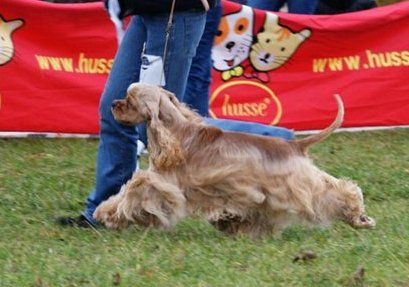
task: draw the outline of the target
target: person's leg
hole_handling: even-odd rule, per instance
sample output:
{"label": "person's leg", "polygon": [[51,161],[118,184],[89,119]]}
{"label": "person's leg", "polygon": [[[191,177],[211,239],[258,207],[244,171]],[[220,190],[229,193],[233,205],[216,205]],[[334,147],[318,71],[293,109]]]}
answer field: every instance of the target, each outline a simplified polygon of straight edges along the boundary
{"label": "person's leg", "polygon": [[[176,12],[174,16],[171,32],[168,42],[168,51],[166,56],[165,71],[165,80],[166,84],[164,88],[174,93],[182,101],[185,92],[188,74],[192,60],[194,56],[204,28],[206,16],[205,12]],[[147,30],[147,41],[145,49],[145,55],[163,57],[166,35],[166,28],[169,17],[168,13],[159,15],[143,15],[142,18]],[[146,124],[138,125],[138,128],[141,140],[147,147]]]}
{"label": "person's leg", "polygon": [[[178,12],[174,14],[173,23],[169,39],[166,59],[164,64],[165,74],[165,84],[164,88],[172,92],[182,101],[185,92],[188,75],[191,63],[203,32],[206,14],[203,12]],[[158,56],[163,57],[166,36],[165,29],[169,15],[165,14],[161,15],[143,15],[143,21],[147,28],[147,40],[145,50],[146,55]]]}
{"label": "person's leg", "polygon": [[256,9],[267,10],[267,11],[272,10],[273,5],[271,0],[248,0],[248,6],[252,6],[251,7]]}
{"label": "person's leg", "polygon": [[136,142],[138,138],[138,134],[135,128],[122,125],[115,121],[111,112],[111,105],[114,99],[125,98],[128,85],[139,80],[140,61],[140,57],[146,36],[146,32],[142,23],[140,17],[133,17],[115,58],[113,66],[100,101],[100,141],[98,149],[96,172],[96,183],[94,191],[87,197],[87,206],[83,214],[90,223],[96,223],[92,216],[96,208],[100,203],[119,191],[121,186],[132,176],[136,166]]}
{"label": "person's leg", "polygon": [[212,67],[211,54],[214,38],[218,30],[219,23],[222,13],[222,6],[219,4],[208,12],[206,18],[206,23],[204,31],[191,66],[187,83],[186,90],[183,100],[187,105],[198,112],[201,116],[208,116],[209,104],[209,89],[211,81],[211,69]]}
{"label": "person's leg", "polygon": [[318,0],[287,0],[288,6],[288,11],[289,13],[300,14],[314,14],[316,10],[318,4]]}
{"label": "person's leg", "polygon": [[269,11],[279,11],[284,3],[286,1],[282,0],[248,0],[247,3],[247,5],[252,7],[258,9]]}
{"label": "person's leg", "polygon": [[233,2],[243,5],[248,5],[248,0],[231,0],[231,2]]}
{"label": "person's leg", "polygon": [[268,136],[277,137],[281,138],[285,140],[290,140],[294,138],[294,132],[288,129],[280,127],[272,126],[256,123],[240,121],[232,120],[219,119],[205,118],[205,122],[211,125],[218,127],[223,130],[228,131],[242,132],[251,134]]}

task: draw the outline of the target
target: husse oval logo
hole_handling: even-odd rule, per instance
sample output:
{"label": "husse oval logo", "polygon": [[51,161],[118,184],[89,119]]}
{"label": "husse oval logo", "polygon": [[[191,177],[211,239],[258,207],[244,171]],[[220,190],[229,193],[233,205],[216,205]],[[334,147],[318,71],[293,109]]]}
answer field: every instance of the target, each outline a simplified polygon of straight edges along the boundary
{"label": "husse oval logo", "polygon": [[278,98],[271,89],[264,85],[257,82],[247,81],[233,81],[220,86],[212,93],[210,101],[210,115],[214,118],[224,118],[236,120],[249,121],[261,123],[269,125],[275,125],[280,121],[282,114],[282,107]]}

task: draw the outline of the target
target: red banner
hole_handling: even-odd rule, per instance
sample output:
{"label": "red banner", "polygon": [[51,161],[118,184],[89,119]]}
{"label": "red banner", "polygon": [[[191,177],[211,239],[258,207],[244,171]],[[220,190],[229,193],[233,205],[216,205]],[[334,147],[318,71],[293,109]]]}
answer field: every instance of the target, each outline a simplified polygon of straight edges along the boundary
{"label": "red banner", "polygon": [[[407,81],[409,73],[409,1],[368,11],[332,16],[310,16],[260,11],[233,3],[224,2],[224,13],[214,45],[213,56],[213,79],[210,102],[212,117],[251,121],[303,130],[322,129],[334,118],[336,107],[332,94],[340,93],[346,105],[345,127],[409,125],[409,85]],[[116,37],[114,28],[100,3],[78,4],[55,4],[29,0],[2,0],[0,6],[0,131],[33,132],[86,133],[94,134],[98,132],[98,101],[111,67],[116,48]]]}

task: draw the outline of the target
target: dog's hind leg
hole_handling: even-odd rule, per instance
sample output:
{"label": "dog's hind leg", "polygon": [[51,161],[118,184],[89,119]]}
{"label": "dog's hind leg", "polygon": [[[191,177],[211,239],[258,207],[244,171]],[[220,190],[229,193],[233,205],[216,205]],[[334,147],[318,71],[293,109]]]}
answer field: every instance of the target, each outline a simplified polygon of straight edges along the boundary
{"label": "dog's hind leg", "polygon": [[213,225],[218,230],[231,235],[234,235],[238,233],[240,229],[240,226],[243,225],[244,220],[239,216],[238,216],[230,214],[224,217],[217,220],[210,220],[209,223]]}
{"label": "dog's hind leg", "polygon": [[214,227],[223,232],[230,235],[244,234],[248,234],[255,238],[261,235],[271,233],[272,227],[269,222],[265,216],[261,214],[256,212],[257,213],[248,214],[245,218],[238,215],[228,214],[224,217],[217,220],[213,220],[209,221]]}

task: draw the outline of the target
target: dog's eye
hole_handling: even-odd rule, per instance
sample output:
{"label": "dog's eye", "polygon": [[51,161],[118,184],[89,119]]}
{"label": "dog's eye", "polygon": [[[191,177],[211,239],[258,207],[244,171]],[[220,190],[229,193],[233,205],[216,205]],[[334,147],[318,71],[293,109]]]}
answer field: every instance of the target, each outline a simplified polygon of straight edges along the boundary
{"label": "dog's eye", "polygon": [[282,47],[281,50],[283,52],[287,49],[284,47]]}
{"label": "dog's eye", "polygon": [[265,43],[266,41],[266,43],[270,43],[271,40],[270,39],[266,39]]}

